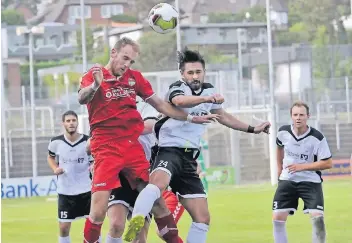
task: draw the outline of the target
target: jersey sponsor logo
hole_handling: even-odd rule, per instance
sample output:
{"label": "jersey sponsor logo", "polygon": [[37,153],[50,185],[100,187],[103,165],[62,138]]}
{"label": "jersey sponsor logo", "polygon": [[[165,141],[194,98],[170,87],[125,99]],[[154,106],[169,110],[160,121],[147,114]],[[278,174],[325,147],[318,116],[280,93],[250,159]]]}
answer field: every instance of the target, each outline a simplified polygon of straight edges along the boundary
{"label": "jersey sponsor logo", "polygon": [[127,97],[131,95],[135,95],[136,94],[134,89],[128,88],[116,87],[118,88],[111,88],[106,91],[105,96],[109,102],[109,100],[115,100],[120,98]]}
{"label": "jersey sponsor logo", "polygon": [[129,77],[128,82],[130,86],[134,86],[136,84],[136,80],[134,78],[130,78]]}
{"label": "jersey sponsor logo", "polygon": [[208,112],[204,111],[194,111],[190,113],[190,115],[195,116],[203,116],[208,115]]}
{"label": "jersey sponsor logo", "polygon": [[106,186],[106,183],[97,183],[99,184],[94,184],[94,187],[102,187]]}
{"label": "jersey sponsor logo", "polygon": [[[79,163],[84,163],[85,159],[86,158],[73,158],[75,159],[69,158],[64,158],[61,156],[59,156],[59,159],[60,163],[68,164]],[[88,159],[86,160],[87,162],[88,164]]]}
{"label": "jersey sponsor logo", "polygon": [[287,155],[297,160],[301,160],[308,161],[309,157],[309,155],[305,154],[295,153],[291,151],[287,150],[286,151]]}
{"label": "jersey sponsor logo", "polygon": [[307,162],[308,158],[308,155],[302,154],[301,153],[300,159],[302,160],[306,160]]}

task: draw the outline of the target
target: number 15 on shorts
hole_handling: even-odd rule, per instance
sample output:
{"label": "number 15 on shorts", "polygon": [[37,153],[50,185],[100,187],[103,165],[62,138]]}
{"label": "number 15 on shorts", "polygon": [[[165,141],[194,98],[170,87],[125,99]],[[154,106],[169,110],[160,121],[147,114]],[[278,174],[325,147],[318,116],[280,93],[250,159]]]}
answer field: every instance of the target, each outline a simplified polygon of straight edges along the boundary
{"label": "number 15 on shorts", "polygon": [[62,219],[66,219],[67,217],[67,211],[60,211],[60,218]]}

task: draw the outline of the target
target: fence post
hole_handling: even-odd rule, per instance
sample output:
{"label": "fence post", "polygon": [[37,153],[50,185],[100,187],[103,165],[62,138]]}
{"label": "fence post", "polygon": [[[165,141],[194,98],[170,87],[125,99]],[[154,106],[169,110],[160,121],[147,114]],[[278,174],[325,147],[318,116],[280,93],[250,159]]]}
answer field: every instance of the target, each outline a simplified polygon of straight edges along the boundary
{"label": "fence post", "polygon": [[347,111],[348,119],[348,123],[351,123],[351,118],[350,105],[350,101],[349,86],[349,79],[346,75],[345,80],[346,96]]}
{"label": "fence post", "polygon": [[27,136],[27,116],[26,105],[25,90],[25,86],[22,85],[21,88],[21,95],[22,101],[23,113],[23,117],[24,127],[23,125],[24,131],[24,136]]}
{"label": "fence post", "polygon": [[[278,180],[277,166],[276,153],[276,132],[278,131],[271,131],[269,135],[269,147],[270,165],[270,170],[271,184],[273,185],[277,184]],[[274,122],[277,122],[273,120],[273,112],[275,112],[275,110],[271,110],[269,113],[268,119],[271,124],[274,124]]]}
{"label": "fence post", "polygon": [[234,176],[235,176],[234,180],[236,185],[239,185],[241,182],[241,159],[239,145],[239,139],[238,132],[233,130],[234,129],[230,129],[230,148],[231,164],[234,169]]}
{"label": "fence post", "polygon": [[335,121],[336,138],[336,144],[337,150],[340,150],[340,135],[339,126],[339,122],[337,118]]}

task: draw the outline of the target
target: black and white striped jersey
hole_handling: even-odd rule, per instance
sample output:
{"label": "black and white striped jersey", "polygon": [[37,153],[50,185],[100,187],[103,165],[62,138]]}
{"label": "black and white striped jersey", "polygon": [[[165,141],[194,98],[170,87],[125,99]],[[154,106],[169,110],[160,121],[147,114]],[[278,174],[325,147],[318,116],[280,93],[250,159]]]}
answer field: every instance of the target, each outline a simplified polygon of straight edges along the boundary
{"label": "black and white striped jersey", "polygon": [[86,149],[87,141],[89,137],[83,134],[74,142],[72,142],[65,137],[65,135],[62,135],[52,138],[49,144],[48,148],[50,156],[54,158],[58,164],[64,171],[64,173],[58,176],[57,187],[57,193],[65,195],[76,195],[91,191],[91,183],[89,167],[92,160],[93,162],[93,158],[87,154]]}
{"label": "black and white striped jersey", "polygon": [[[137,109],[140,113],[143,120],[145,121],[149,119],[156,120],[157,122],[158,118],[159,112],[152,107],[152,106],[147,103],[143,101],[139,101],[137,104]],[[149,161],[151,157],[151,149],[157,142],[157,140],[154,133],[149,133],[151,134],[145,134],[140,136],[138,139],[142,146],[144,150],[147,160]]]}
{"label": "black and white striped jersey", "polygon": [[[158,143],[159,147],[169,147],[192,148],[200,148],[200,140],[204,133],[207,125],[194,124],[187,121],[181,121],[167,117],[166,117],[157,122],[154,129],[158,139]],[[165,98],[168,102],[172,103],[171,100],[175,97],[179,95],[192,96],[210,96],[215,94],[215,88],[209,83],[204,83],[200,91],[195,93],[185,82],[181,81],[177,81],[170,86]],[[219,109],[223,107],[218,104],[207,103],[203,103],[191,108],[179,108],[190,114],[196,116],[200,116],[209,114],[211,110]]]}
{"label": "black and white striped jersey", "polygon": [[283,170],[280,176],[280,180],[289,180],[297,182],[305,181],[318,183],[322,182],[321,173],[320,171],[302,171],[290,174],[286,168],[288,166],[292,164],[296,164],[313,163],[322,160],[327,160],[332,156],[326,139],[322,133],[315,128],[309,127],[306,133],[299,136],[295,135],[292,125],[285,125],[280,128],[278,132],[276,141],[277,145],[284,148]]}

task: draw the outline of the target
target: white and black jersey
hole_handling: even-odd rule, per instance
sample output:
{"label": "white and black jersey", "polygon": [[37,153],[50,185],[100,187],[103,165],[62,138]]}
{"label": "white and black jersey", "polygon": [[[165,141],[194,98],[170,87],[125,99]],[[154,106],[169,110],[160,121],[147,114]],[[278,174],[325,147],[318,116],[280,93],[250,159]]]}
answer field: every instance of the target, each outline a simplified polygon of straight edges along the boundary
{"label": "white and black jersey", "polygon": [[[159,112],[152,107],[152,106],[147,103],[143,101],[141,101],[137,103],[137,109],[140,113],[143,120],[145,121],[150,119],[155,120],[157,121],[158,119]],[[138,139],[142,146],[146,155],[147,160],[149,161],[151,157],[151,149],[157,142],[157,138],[156,140],[155,134],[151,133],[150,134],[146,134],[142,135]]]}
{"label": "white and black jersey", "polygon": [[[167,117],[166,117],[157,122],[154,130],[158,140],[159,147],[198,148],[200,147],[200,140],[203,135],[207,125],[196,124],[185,121],[181,121]],[[215,94],[215,88],[209,83],[204,83],[200,91],[195,93],[185,82],[181,81],[177,81],[170,86],[165,98],[167,102],[172,103],[172,99],[177,96],[181,95],[190,96],[210,96]],[[211,110],[219,109],[223,107],[219,104],[203,103],[191,108],[179,108],[190,114],[196,116],[200,116],[209,114]]]}
{"label": "white and black jersey", "polygon": [[69,195],[76,195],[88,192],[91,190],[91,183],[89,167],[90,163],[94,159],[86,153],[86,147],[87,141],[89,137],[85,135],[80,135],[76,142],[72,142],[65,137],[65,135],[61,135],[51,139],[48,148],[50,156],[56,159],[56,161],[60,167],[64,170],[64,173],[58,176],[57,189],[58,194]]}
{"label": "white and black jersey", "polygon": [[313,163],[322,160],[326,160],[331,158],[331,153],[326,139],[323,134],[319,131],[309,126],[307,132],[299,136],[295,135],[292,125],[286,125],[281,127],[278,132],[276,141],[277,145],[284,148],[283,170],[280,176],[280,180],[290,180],[296,182],[303,182],[301,181],[318,183],[322,182],[321,173],[320,171],[303,171],[290,174],[287,169],[285,169],[288,165],[294,164]]}

